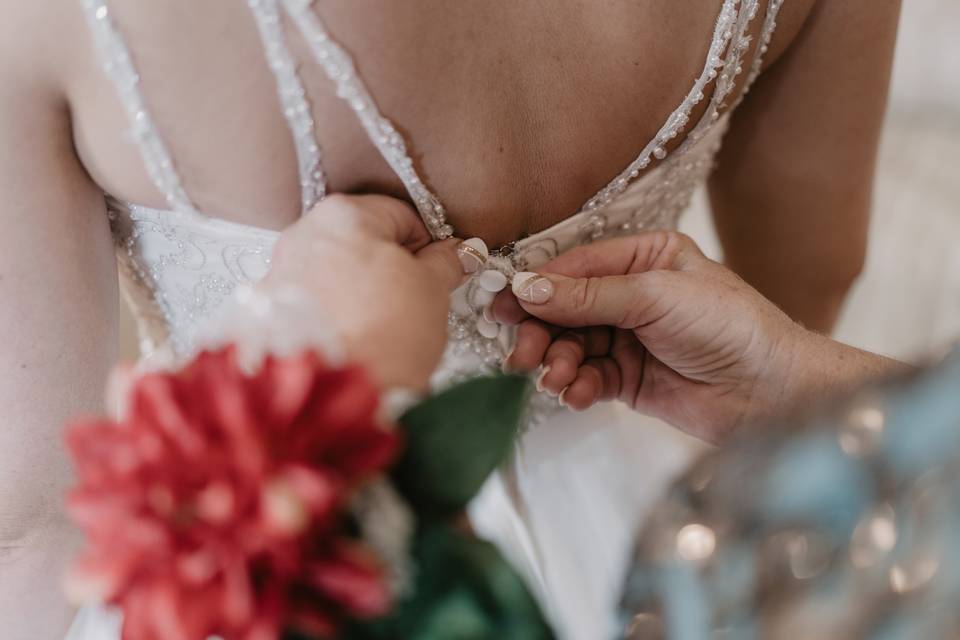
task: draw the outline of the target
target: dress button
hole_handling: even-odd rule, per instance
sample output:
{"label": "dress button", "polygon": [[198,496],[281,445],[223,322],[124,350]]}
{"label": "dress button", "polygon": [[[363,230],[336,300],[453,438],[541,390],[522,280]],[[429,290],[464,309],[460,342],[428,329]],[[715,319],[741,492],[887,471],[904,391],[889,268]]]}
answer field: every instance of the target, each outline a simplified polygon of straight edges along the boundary
{"label": "dress button", "polygon": [[500,333],[500,325],[495,322],[491,322],[480,316],[477,320],[477,329],[481,336],[488,339],[493,339],[498,337]]}
{"label": "dress button", "polygon": [[478,278],[479,285],[485,290],[494,293],[501,291],[507,286],[508,282],[507,276],[501,272],[496,270],[491,269],[483,272]]}
{"label": "dress button", "polygon": [[485,307],[491,304],[495,298],[496,294],[495,293],[482,288],[478,288],[473,291],[472,300],[473,304],[481,308]]}

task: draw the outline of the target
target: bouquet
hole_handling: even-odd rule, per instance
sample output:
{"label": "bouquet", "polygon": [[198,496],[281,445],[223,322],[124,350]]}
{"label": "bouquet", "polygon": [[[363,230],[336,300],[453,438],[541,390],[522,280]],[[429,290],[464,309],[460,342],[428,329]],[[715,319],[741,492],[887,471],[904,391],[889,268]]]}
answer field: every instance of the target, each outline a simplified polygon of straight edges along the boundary
{"label": "bouquet", "polygon": [[464,508],[511,448],[527,393],[527,380],[512,375],[476,379],[425,400],[394,421],[383,418],[380,391],[360,366],[332,365],[313,350],[283,357],[267,356],[254,372],[241,364],[233,345],[203,352],[177,371],[148,373],[132,383],[122,419],[82,421],[68,427],[67,438],[79,481],[68,497],[68,511],[86,535],[87,544],[68,581],[74,595],[122,609],[124,640],[285,639],[544,639],[553,637],[527,588],[494,547],[473,537],[465,524]]}

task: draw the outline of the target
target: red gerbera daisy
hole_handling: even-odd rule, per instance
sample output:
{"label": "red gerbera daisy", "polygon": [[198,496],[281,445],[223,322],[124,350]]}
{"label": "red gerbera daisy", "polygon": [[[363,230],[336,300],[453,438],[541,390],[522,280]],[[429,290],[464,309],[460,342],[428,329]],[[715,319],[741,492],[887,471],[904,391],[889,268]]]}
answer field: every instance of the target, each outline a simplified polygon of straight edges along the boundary
{"label": "red gerbera daisy", "polygon": [[75,577],[100,599],[123,608],[125,640],[203,640],[213,634],[230,639],[256,640],[277,638],[287,625],[308,626],[313,632],[332,633],[345,619],[377,616],[389,610],[390,596],[382,565],[345,526],[346,505],[356,489],[385,470],[399,453],[399,435],[376,420],[380,392],[360,367],[332,368],[314,353],[267,359],[257,374],[246,374],[238,365],[234,349],[203,353],[176,373],[152,373],[137,380],[131,391],[128,415],[118,422],[101,420],[74,424],[68,431],[68,445],[76,462],[79,481],[67,500],[71,516],[87,535],[88,548],[76,566]]}

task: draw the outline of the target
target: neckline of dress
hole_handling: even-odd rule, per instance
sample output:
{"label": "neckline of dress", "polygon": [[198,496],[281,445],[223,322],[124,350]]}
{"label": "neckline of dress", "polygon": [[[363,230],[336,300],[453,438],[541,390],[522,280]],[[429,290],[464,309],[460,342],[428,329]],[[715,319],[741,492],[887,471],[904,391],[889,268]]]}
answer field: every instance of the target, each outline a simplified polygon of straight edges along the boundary
{"label": "neckline of dress", "polygon": [[[331,36],[323,22],[310,7],[311,3],[300,0],[284,0],[287,8],[305,36],[317,60],[324,68],[329,78],[337,84],[339,96],[344,99],[362,123],[371,141],[404,185],[414,205],[433,236],[438,239],[454,235],[454,228],[448,223],[445,204],[427,184],[414,164],[408,151],[408,142],[389,118],[383,115],[346,49]],[[693,109],[704,100],[706,87],[717,78],[731,58],[728,47],[735,35],[740,38],[759,7],[759,0],[723,0],[712,35],[703,70],[677,108],[672,111],[654,137],[634,160],[589,198],[578,210],[542,231],[506,244],[501,249],[518,247],[525,241],[544,236],[589,212],[594,212],[611,202],[637,180],[653,173],[667,156],[679,151],[708,116],[719,117],[708,108],[702,119],[689,129],[687,137],[676,149],[668,151],[666,146],[683,131],[689,122]],[[709,99],[712,106],[720,84]]]}
{"label": "neckline of dress", "polygon": [[[236,221],[197,210],[193,211],[174,209],[165,209],[120,199],[107,194],[112,214],[121,213],[133,220],[149,217],[151,221],[161,225],[190,223],[214,229],[220,229],[230,232],[257,236],[264,240],[273,241],[279,238],[284,231]],[[541,230],[505,244],[491,252],[499,253],[508,248],[512,253],[522,252],[525,248],[555,236],[570,226],[577,226],[584,219],[602,212],[602,207],[592,210],[582,210]],[[635,189],[642,189],[647,182],[655,181],[665,165],[659,164],[629,184],[623,195]],[[684,143],[694,143],[690,140]]]}
{"label": "neckline of dress", "polygon": [[[719,117],[715,102],[722,80],[731,83],[733,74],[726,73],[718,79],[705,114],[687,133],[680,145],[668,153],[665,146],[686,127],[693,108],[705,99],[705,87],[719,76],[718,71],[734,58],[739,73],[738,48],[747,24],[755,16],[760,0],[723,0],[703,71],[679,107],[671,113],[657,135],[631,164],[592,197],[576,212],[541,231],[504,245],[513,249],[549,236],[609,204],[630,187],[648,176],[656,175],[666,156],[682,152],[685,146],[696,142]],[[332,39],[308,2],[298,4],[297,0],[281,0],[316,47],[314,53],[332,79],[338,82],[338,92],[364,122],[368,135],[406,187],[416,208],[434,237],[449,237],[453,234],[441,202],[421,179],[410,158],[405,142],[389,120],[381,115],[371,95],[357,73],[349,54]],[[160,176],[183,199],[169,198],[171,189],[162,189],[176,217],[208,220],[222,227],[275,234],[280,232],[201,213],[188,199],[159,135],[155,130],[138,89],[138,78],[125,44],[109,17],[104,0],[83,0],[95,25],[115,61],[119,61],[130,82],[120,82],[136,100],[126,100],[133,119],[149,135],[146,146],[160,158],[156,164],[168,173]],[[344,66],[354,73],[351,86],[340,85]],[[162,209],[129,203],[130,208],[161,213]],[[394,133],[397,139],[391,146],[384,142]],[[784,0],[771,0],[771,9],[780,3]],[[726,49],[737,31],[737,40]]]}

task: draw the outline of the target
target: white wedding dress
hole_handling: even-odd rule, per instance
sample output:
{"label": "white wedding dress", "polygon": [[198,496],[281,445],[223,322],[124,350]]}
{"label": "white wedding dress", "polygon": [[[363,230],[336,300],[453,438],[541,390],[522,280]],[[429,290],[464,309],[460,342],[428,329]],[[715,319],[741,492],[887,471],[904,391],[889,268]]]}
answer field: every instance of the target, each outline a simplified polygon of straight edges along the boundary
{"label": "white wedding dress", "polygon": [[[530,423],[507,466],[491,480],[470,509],[478,533],[496,543],[525,575],[562,639],[598,640],[616,635],[614,612],[624,564],[634,531],[659,490],[688,459],[691,450],[685,439],[664,428],[650,428],[617,404],[606,404],[579,415],[560,410],[552,398],[538,395],[531,404]],[[133,57],[112,19],[105,0],[81,0],[104,61],[130,119],[132,133],[156,187],[164,194],[170,210],[157,210],[106,197],[126,294],[136,313],[145,354],[167,343],[179,354],[189,353],[199,326],[228,299],[237,284],[255,282],[266,273],[277,233],[208,217],[194,208],[141,94]],[[783,0],[750,0],[723,0],[702,75],[691,79],[691,89],[640,155],[575,214],[543,232],[519,240],[492,256],[489,266],[507,275],[537,267],[565,250],[600,238],[659,228],[673,228],[695,189],[709,172],[728,122],[724,101],[732,97],[737,77],[746,72],[748,85],[757,76]],[[297,75],[297,64],[286,45],[280,13],[285,10],[305,38],[315,59],[359,118],[371,140],[403,182],[429,230],[437,238],[452,236],[443,205],[416,173],[402,136],[380,112],[348,56],[304,0],[247,0],[258,26],[298,153],[304,211],[326,194],[320,144],[315,138],[308,98]],[[454,294],[448,351],[437,377],[438,385],[497,368],[509,346],[510,332],[485,322],[480,312],[492,296],[473,280]],[[120,632],[117,614],[89,607],[79,613],[68,640],[117,640]],[[761,21],[759,43],[747,35],[754,20]],[[705,114],[693,123],[692,112],[706,100]],[[683,140],[672,152],[666,148],[675,137]]]}

